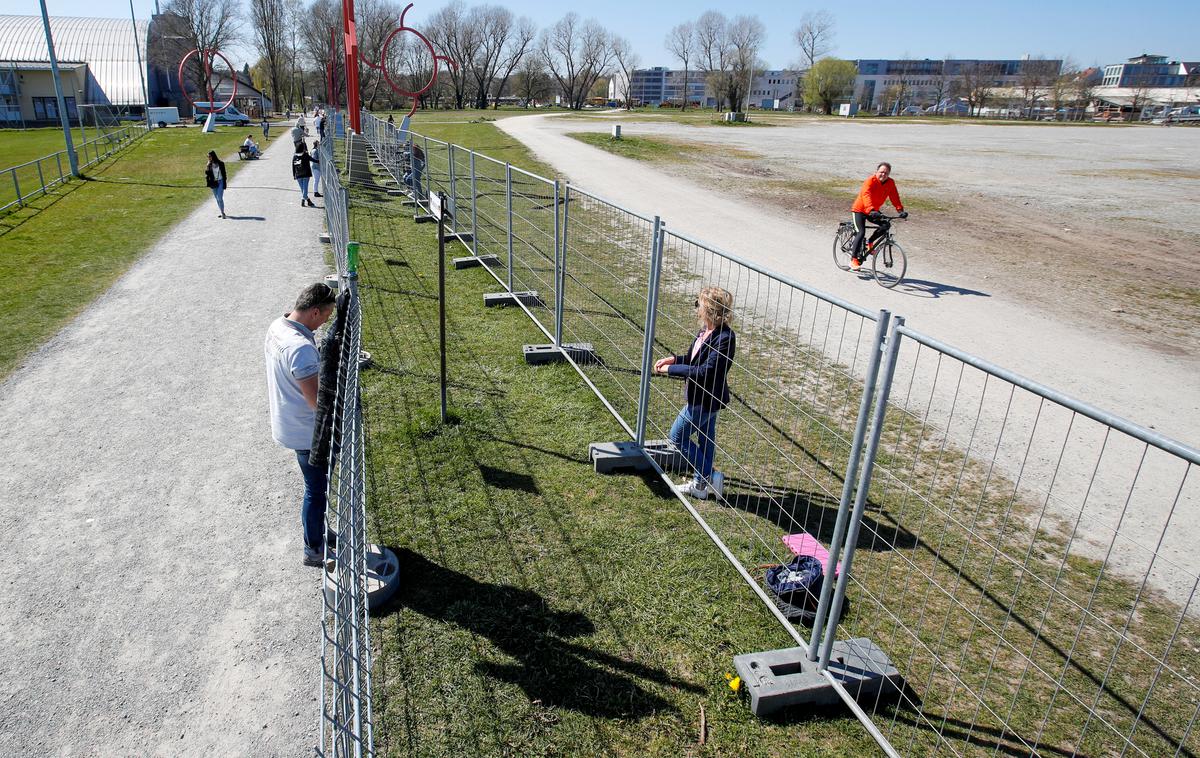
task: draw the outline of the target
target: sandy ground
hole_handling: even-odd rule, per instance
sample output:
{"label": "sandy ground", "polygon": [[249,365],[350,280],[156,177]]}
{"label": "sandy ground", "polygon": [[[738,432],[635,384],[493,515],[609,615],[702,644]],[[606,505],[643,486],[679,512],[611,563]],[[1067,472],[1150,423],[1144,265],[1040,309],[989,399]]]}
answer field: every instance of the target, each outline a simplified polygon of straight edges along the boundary
{"label": "sandy ground", "polygon": [[[1147,193],[1140,181],[1118,178],[1100,180],[1071,173],[1092,171],[1102,154],[1111,163],[1165,165],[1166,155],[1178,155],[1178,170],[1200,173],[1200,129],[1124,129],[841,124],[762,128],[700,128],[671,122],[626,125],[626,134],[660,134],[701,142],[721,142],[763,155],[785,177],[795,172],[780,167],[795,163],[822,176],[849,175],[847,198],[836,205],[848,207],[858,184],[881,154],[893,158],[900,187],[941,202],[931,185],[959,181],[959,195],[979,196],[992,211],[936,248],[922,240],[920,211],[897,231],[909,254],[910,287],[889,291],[833,268],[830,249],[835,225],[847,212],[834,209],[826,220],[811,221],[751,195],[738,179],[716,169],[679,168],[689,176],[606,153],[565,136],[567,132],[608,130],[609,118],[592,125],[586,120],[533,116],[499,120],[497,126],[526,144],[573,182],[647,215],[660,214],[670,226],[869,308],[884,307],[907,317],[910,326],[1188,443],[1200,444],[1200,353],[1197,330],[1189,330],[1187,339],[1165,344],[1125,326],[1110,309],[1129,305],[1120,299],[1090,303],[1090,314],[1107,313],[1108,318],[1080,319],[1072,301],[1091,297],[1058,277],[1063,265],[1040,249],[1022,251],[1010,242],[1007,255],[1024,261],[1022,268],[999,274],[1000,263],[982,270],[963,253],[972,235],[1008,240],[1055,213],[1073,231],[1118,205],[1147,229],[1171,223],[1172,233],[1200,242],[1200,218],[1193,213],[1195,179],[1154,180],[1155,193]],[[1181,286],[1200,287],[1200,261],[1190,252],[1168,262]],[[1095,264],[1092,275],[1121,280],[1121,267],[1102,263],[1098,245],[1063,234]],[[795,204],[819,211],[830,203],[814,191]],[[1057,151],[1073,155],[1055,159],[1065,167],[1051,170],[1044,155]],[[1048,286],[1056,296],[1030,299],[1028,289]],[[1064,175],[1076,177],[1068,190],[1058,183]],[[1039,151],[1011,165],[1026,149]],[[973,152],[973,143],[992,146]]]}
{"label": "sandy ground", "polygon": [[272,443],[267,419],[261,343],[268,322],[285,310],[303,285],[323,275],[322,211],[300,207],[288,160],[290,144],[278,139],[262,160],[245,167],[225,195],[230,220],[218,220],[212,198],[169,233],[107,293],[0,386],[2,516],[10,573],[0,589],[0,755],[298,755],[310,753],[317,740],[320,618],[319,572],[301,566],[300,481],[293,456]]}
{"label": "sandy ground", "polygon": [[[1174,328],[1178,317],[1141,306],[1143,294],[1121,294],[1124,277],[1149,286],[1152,305],[1177,290],[1195,294],[1200,277],[1192,246],[1178,245],[1179,256],[1161,263],[1159,253],[1113,241],[1114,228],[1133,239],[1159,231],[1164,246],[1200,238],[1200,221],[1189,210],[1200,167],[1196,151],[1200,130],[1062,128],[809,122],[787,127],[707,128],[669,122],[624,124],[625,133],[728,146],[731,152],[771,158],[721,158],[710,164],[650,164],[619,157],[564,136],[571,131],[607,131],[612,120],[535,116],[498,120],[497,126],[523,142],[570,181],[645,215],[660,215],[668,226],[867,308],[886,308],[906,318],[909,327],[1191,445],[1200,444],[1200,356],[1195,328]],[[1179,490],[1179,472],[1158,477],[1158,463],[1142,469],[1135,500],[1128,498],[1129,483],[1107,475],[1115,462],[1110,448],[1102,476],[1090,491],[1088,474],[1068,484],[1053,478],[1061,441],[1046,441],[1040,427],[1035,449],[1045,481],[1021,471],[1025,446],[998,453],[1001,469],[1032,489],[1053,484],[1060,534],[1069,536],[1082,501],[1088,504],[1075,548],[1100,559],[1118,529],[1122,540],[1110,560],[1131,579],[1142,577],[1157,546],[1151,585],[1184,602],[1200,569],[1193,538],[1200,533],[1197,486]],[[897,231],[910,256],[907,284],[888,292],[866,277],[838,271],[831,262],[831,239],[863,177],[884,157],[892,159],[901,191],[913,206],[913,218]],[[959,434],[964,450],[969,439],[1000,439],[1034,424],[1038,406],[1029,402],[1018,416],[984,386],[971,391],[990,394]],[[1069,462],[1084,465],[1100,448],[1078,428],[1069,434]],[[830,176],[845,176],[845,196],[833,200],[825,185]],[[1063,261],[1071,249],[1086,254],[1086,267]],[[1091,229],[1107,246],[1082,241],[1078,229]],[[975,398],[949,398],[960,408],[975,412]],[[939,394],[959,393],[954,381],[937,385]],[[1154,176],[1149,193],[1141,177],[1147,171]],[[1196,319],[1195,307],[1184,309],[1182,318]],[[1125,548],[1128,539],[1150,551]]]}

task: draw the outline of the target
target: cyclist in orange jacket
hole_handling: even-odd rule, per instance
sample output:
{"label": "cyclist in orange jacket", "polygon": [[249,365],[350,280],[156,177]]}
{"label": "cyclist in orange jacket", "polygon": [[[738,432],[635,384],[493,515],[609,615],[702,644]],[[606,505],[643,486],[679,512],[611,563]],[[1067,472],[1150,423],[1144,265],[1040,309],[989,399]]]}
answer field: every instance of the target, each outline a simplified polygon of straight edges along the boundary
{"label": "cyclist in orange jacket", "polygon": [[854,229],[856,233],[853,240],[851,258],[851,269],[858,269],[865,258],[863,247],[867,220],[879,225],[869,241],[871,245],[886,233],[888,223],[883,218],[881,211],[883,202],[890,201],[899,213],[900,218],[907,218],[908,214],[904,210],[897,191],[895,181],[890,179],[891,163],[880,162],[875,172],[864,181],[852,208]]}

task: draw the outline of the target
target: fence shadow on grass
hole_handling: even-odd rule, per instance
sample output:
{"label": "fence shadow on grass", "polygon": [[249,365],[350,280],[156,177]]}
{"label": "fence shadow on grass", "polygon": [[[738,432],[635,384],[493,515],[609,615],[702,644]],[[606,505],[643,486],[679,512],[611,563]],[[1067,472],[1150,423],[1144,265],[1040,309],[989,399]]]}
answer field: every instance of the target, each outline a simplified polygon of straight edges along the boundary
{"label": "fence shadow on grass", "polygon": [[639,686],[637,678],[700,692],[703,688],[675,679],[659,669],[633,663],[570,640],[595,633],[593,622],[582,613],[556,610],[538,593],[520,588],[483,582],[438,564],[410,550],[395,547],[401,574],[407,578],[388,610],[404,607],[433,620],[455,623],[471,633],[490,640],[499,650],[517,661],[509,664],[479,662],[474,666],[478,672],[519,686],[531,701],[605,718],[641,718],[674,708],[669,702]]}
{"label": "fence shadow on grass", "polygon": [[[805,531],[825,545],[829,545],[832,541],[839,505],[838,501],[820,492],[792,490],[771,490],[759,485],[752,485],[755,494],[731,494],[726,500],[733,507],[770,522],[789,533]],[[863,528],[856,543],[858,548],[873,551],[914,548],[918,543],[917,537],[902,527],[886,525],[864,513]],[[735,478],[726,479],[726,486],[736,487],[739,483]]]}

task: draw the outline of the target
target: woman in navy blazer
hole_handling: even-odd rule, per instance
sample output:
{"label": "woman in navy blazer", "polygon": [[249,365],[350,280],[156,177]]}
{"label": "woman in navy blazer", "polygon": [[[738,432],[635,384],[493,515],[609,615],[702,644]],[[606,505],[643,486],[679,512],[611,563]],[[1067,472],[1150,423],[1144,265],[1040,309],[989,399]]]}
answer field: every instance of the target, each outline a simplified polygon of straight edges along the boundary
{"label": "woman in navy blazer", "polygon": [[661,358],[653,365],[656,373],[686,378],[685,402],[672,427],[669,437],[693,470],[693,479],[679,486],[683,494],[705,500],[711,490],[718,498],[723,496],[724,475],[713,469],[716,421],[719,411],[727,405],[730,397],[727,376],[736,351],[736,335],[729,325],[733,316],[733,295],[726,290],[716,287],[704,287],[694,303],[701,328],[688,353]]}

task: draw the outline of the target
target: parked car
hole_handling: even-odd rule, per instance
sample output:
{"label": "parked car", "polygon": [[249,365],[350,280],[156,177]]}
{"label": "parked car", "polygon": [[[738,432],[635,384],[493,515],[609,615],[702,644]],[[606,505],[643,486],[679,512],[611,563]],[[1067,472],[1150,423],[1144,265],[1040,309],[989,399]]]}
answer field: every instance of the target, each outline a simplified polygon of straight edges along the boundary
{"label": "parked car", "polygon": [[215,122],[220,123],[233,123],[243,127],[250,125],[250,116],[239,111],[234,105],[220,107],[206,101],[196,101],[194,105],[194,123],[201,124],[205,122],[210,111],[215,113]]}

